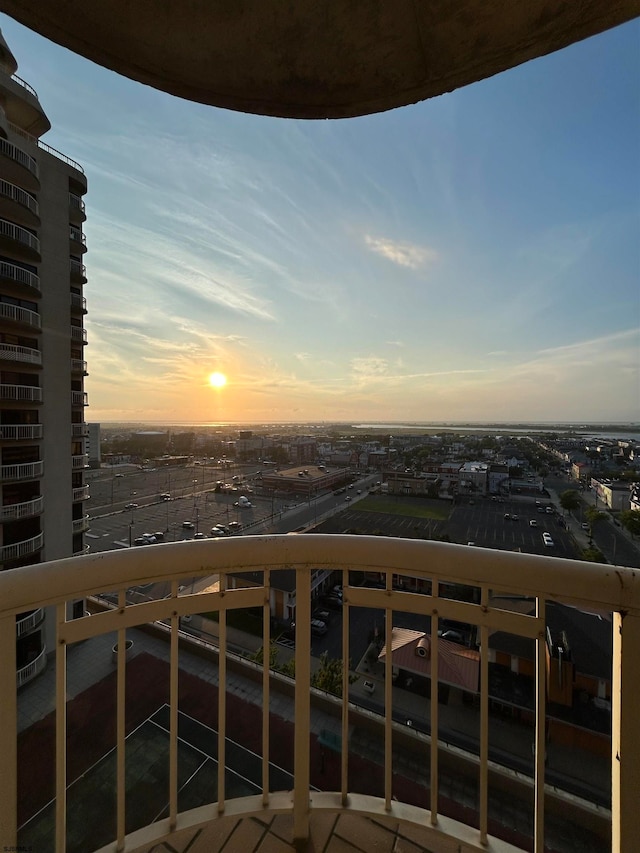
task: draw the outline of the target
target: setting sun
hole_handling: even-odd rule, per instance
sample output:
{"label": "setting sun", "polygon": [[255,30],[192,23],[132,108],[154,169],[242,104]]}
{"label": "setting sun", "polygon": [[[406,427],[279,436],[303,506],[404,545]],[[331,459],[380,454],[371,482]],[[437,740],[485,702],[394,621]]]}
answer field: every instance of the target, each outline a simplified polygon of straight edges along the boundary
{"label": "setting sun", "polygon": [[213,372],[209,377],[209,382],[211,386],[217,388],[221,388],[226,385],[227,380],[225,375],[219,372]]}

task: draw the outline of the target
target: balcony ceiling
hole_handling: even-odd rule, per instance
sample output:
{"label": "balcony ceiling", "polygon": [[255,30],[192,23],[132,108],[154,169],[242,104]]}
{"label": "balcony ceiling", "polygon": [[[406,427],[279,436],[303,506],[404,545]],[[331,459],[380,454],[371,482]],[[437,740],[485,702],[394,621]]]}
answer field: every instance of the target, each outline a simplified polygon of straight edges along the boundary
{"label": "balcony ceiling", "polygon": [[292,118],[342,118],[379,112],[433,97],[488,77],[632,19],[640,13],[640,0],[526,0],[394,0],[325,0],[187,0],[93,0],[82,5],[54,0],[1,0],[2,10],[33,30],[75,52],[128,77],[183,98],[239,111]]}

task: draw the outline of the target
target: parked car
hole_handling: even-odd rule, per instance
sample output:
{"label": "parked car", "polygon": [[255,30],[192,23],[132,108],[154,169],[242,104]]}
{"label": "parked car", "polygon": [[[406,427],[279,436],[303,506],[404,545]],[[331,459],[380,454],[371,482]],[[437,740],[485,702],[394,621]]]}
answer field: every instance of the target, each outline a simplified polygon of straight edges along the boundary
{"label": "parked car", "polygon": [[190,521],[184,521],[181,526],[185,529],[194,529],[195,527],[194,523]]}
{"label": "parked car", "polygon": [[145,537],[139,537],[134,540],[134,546],[143,546],[151,544]]}
{"label": "parked car", "polygon": [[311,633],[317,636],[322,636],[326,634],[328,630],[326,623],[320,620],[312,619],[311,622]]}
{"label": "parked car", "polygon": [[532,518],[529,522],[530,527],[537,527],[538,525],[537,520],[533,519]]}
{"label": "parked car", "polygon": [[363,680],[363,687],[364,691],[370,694],[370,695],[374,693],[375,689],[375,684],[374,682],[369,680],[365,680],[364,682]]}
{"label": "parked car", "polygon": [[543,542],[546,547],[553,547],[554,543],[552,538],[549,533],[545,532],[544,534],[543,532]]}
{"label": "parked car", "polygon": [[516,514],[512,514],[511,517],[512,520],[517,521],[519,520],[519,516]]}
{"label": "parked car", "polygon": [[210,535],[213,537],[222,537],[228,535],[227,531],[220,526],[213,526],[210,531]]}
{"label": "parked car", "polygon": [[438,634],[443,639],[452,642],[460,644],[465,644],[465,640],[463,636],[460,632],[453,630],[446,630]]}
{"label": "parked car", "polygon": [[504,515],[504,519],[506,520],[510,520],[511,518],[511,517],[510,513],[505,513]]}
{"label": "parked car", "polygon": [[232,532],[237,532],[241,530],[242,529],[242,525],[240,522],[236,521],[231,521],[228,526],[229,530]]}
{"label": "parked car", "polygon": [[206,538],[206,535],[202,532],[199,532],[195,533],[193,538],[196,539],[202,539]]}
{"label": "parked car", "polygon": [[133,509],[138,508],[138,504],[136,503],[129,503],[125,505],[125,509],[129,510]]}
{"label": "parked car", "polygon": [[590,527],[589,523],[585,522],[584,521],[581,525],[581,528],[584,530],[588,531],[590,528]]}

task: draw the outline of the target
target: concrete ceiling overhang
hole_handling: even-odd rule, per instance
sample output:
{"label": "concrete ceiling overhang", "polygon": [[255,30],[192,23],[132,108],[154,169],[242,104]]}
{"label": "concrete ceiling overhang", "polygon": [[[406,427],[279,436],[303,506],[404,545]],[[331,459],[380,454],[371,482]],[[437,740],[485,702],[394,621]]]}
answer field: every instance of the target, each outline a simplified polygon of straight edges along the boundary
{"label": "concrete ceiling overhang", "polygon": [[0,0],[0,9],[32,30],[91,60],[128,77],[189,100],[250,113],[299,118],[342,118],[379,112],[443,94],[567,46],[640,15],[640,0],[375,0],[82,0]]}

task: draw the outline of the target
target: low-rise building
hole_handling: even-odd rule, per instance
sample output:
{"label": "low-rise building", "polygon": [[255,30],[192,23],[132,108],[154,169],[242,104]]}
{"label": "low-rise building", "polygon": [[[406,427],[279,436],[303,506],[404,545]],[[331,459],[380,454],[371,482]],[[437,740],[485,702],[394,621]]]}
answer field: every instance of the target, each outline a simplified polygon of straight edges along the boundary
{"label": "low-rise building", "polygon": [[599,479],[591,478],[591,487],[596,497],[597,501],[601,501],[607,508],[616,511],[628,510],[630,507],[631,491],[630,485],[627,481],[621,480]]}

